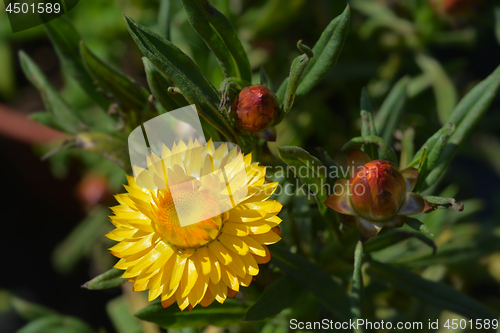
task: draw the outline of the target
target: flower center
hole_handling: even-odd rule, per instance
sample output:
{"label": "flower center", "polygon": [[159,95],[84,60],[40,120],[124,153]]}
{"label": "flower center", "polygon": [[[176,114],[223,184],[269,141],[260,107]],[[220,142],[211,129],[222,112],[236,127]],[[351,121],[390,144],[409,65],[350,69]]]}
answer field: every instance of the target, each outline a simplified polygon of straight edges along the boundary
{"label": "flower center", "polygon": [[[190,185],[183,188],[177,188],[175,192],[175,201],[169,189],[157,190],[156,196],[153,196],[154,202],[153,206],[154,218],[152,221],[153,230],[166,242],[180,249],[197,248],[207,245],[217,237],[222,224],[221,215],[212,216],[210,207],[213,203],[209,191],[205,190],[199,190]],[[187,225],[180,223],[186,220],[195,221],[199,222]]]}

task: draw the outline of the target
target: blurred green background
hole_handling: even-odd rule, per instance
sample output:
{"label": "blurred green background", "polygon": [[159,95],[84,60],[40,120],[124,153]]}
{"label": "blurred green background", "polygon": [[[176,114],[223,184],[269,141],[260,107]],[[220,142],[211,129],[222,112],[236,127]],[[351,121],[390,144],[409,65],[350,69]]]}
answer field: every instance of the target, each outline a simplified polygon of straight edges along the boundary
{"label": "blurred green background", "polygon": [[[41,162],[40,157],[60,146],[65,136],[28,120],[29,116],[44,109],[41,97],[24,76],[19,65],[18,52],[23,49],[36,62],[69,104],[85,118],[100,120],[95,107],[75,82],[61,73],[57,56],[41,25],[13,35],[2,4],[0,4],[0,151],[2,162],[2,211],[3,239],[0,246],[3,262],[0,283],[0,332],[12,332],[26,324],[26,320],[13,310],[8,300],[13,295],[79,318],[94,328],[112,332],[120,328],[112,314],[119,305],[106,302],[120,295],[120,290],[90,291],[79,288],[84,282],[111,267],[115,260],[106,249],[112,244],[103,235],[111,227],[106,206],[114,203],[111,194],[120,191],[125,178],[122,170],[108,161],[94,155],[77,150],[63,151]],[[408,100],[396,138],[396,150],[404,138],[413,138],[417,148],[441,126],[462,96],[497,67],[500,60],[500,2],[489,0],[352,0],[351,28],[336,68],[305,98],[297,101],[291,113],[278,128],[278,141],[269,145],[269,153],[276,156],[276,146],[297,145],[311,152],[321,146],[337,160],[342,161],[341,147],[351,138],[359,135],[359,102],[361,89],[365,87],[376,111],[395,83],[404,76],[409,76]],[[446,175],[433,190],[465,202],[465,213],[446,211],[429,223],[446,225],[435,241],[438,246],[453,241],[467,245],[442,258],[416,267],[422,271],[430,267],[433,278],[445,282],[500,312],[500,245],[491,242],[500,227],[500,101],[498,97],[471,137],[460,150]],[[256,78],[262,65],[271,79],[271,87],[275,92],[288,73],[291,62],[299,53],[295,43],[300,39],[311,47],[331,20],[342,12],[347,2],[342,0],[267,0],[213,0],[212,4],[227,15],[237,30],[250,59]],[[147,87],[140,53],[126,30],[123,13],[159,32],[166,32],[158,13],[160,1],[120,0],[105,1],[84,0],[68,14],[89,49],[101,58]],[[189,24],[179,2],[172,0],[171,5],[172,24],[170,32],[172,41],[195,60],[217,88],[223,79],[215,58]],[[383,297],[392,305],[382,304],[376,311],[410,308],[397,294]],[[262,163],[275,164],[276,160],[271,155],[262,157]],[[284,212],[284,224],[289,223],[290,213]],[[455,223],[462,228],[445,228]],[[314,242],[306,236],[301,242]],[[255,288],[264,288],[264,281]]]}

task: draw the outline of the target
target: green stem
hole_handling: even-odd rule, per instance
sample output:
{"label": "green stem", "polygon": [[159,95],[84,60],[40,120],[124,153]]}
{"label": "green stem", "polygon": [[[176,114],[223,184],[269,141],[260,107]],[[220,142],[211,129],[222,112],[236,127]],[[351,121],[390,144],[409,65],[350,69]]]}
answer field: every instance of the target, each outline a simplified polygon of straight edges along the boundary
{"label": "green stem", "polygon": [[[354,265],[353,274],[352,287],[350,295],[351,307],[351,315],[353,320],[355,321],[358,319],[363,319],[363,288],[364,288],[361,268],[362,264],[363,252],[363,243],[360,239],[355,249],[354,258]],[[363,328],[358,328],[353,330],[356,332],[363,332]]]}

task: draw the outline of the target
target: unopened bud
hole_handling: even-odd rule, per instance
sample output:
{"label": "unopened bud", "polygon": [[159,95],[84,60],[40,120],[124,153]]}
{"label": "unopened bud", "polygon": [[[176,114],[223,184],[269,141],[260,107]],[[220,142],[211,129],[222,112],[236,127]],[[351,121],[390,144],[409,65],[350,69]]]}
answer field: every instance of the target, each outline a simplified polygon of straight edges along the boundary
{"label": "unopened bud", "polygon": [[271,126],[279,113],[279,103],[275,94],[267,88],[261,85],[253,85],[255,86],[246,87],[239,93],[236,104],[236,118],[239,126],[243,131],[250,132],[260,132]]}

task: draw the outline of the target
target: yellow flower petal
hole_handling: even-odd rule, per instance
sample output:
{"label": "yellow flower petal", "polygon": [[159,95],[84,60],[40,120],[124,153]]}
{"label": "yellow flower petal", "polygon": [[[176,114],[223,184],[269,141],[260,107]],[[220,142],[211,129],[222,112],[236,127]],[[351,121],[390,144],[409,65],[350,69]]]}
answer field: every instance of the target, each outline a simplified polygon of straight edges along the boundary
{"label": "yellow flower petal", "polygon": [[[120,205],[111,208],[114,214],[110,219],[116,229],[108,233],[108,237],[119,242],[109,250],[120,259],[114,267],[125,270],[123,277],[134,283],[134,291],[148,291],[148,297],[150,301],[160,296],[164,308],[176,302],[181,310],[191,309],[197,305],[208,306],[215,300],[221,303],[228,297],[234,297],[240,286],[248,286],[259,271],[258,264],[268,262],[271,257],[266,245],[280,240],[279,236],[271,230],[282,221],[277,216],[282,207],[278,201],[268,200],[277,187],[278,183],[265,183],[266,167],[251,162],[251,155],[244,155],[224,143],[216,149],[214,143],[210,141],[204,146],[195,140],[187,143],[179,142],[170,149],[163,146],[161,157],[154,154],[147,156],[148,169],[135,168],[138,184],[133,177],[128,177],[127,193],[114,196]],[[231,183],[231,189],[249,186],[246,194],[231,193],[239,204],[227,211],[212,214],[213,207],[217,206],[217,200],[230,194],[226,183]],[[177,214],[180,208],[190,213],[191,205],[196,206],[204,220],[182,227]],[[174,194],[182,200],[183,207],[174,206],[174,200],[169,187],[177,185],[181,192]],[[202,175],[207,181],[197,181]],[[223,178],[221,166],[225,172]]]}
{"label": "yellow flower petal", "polygon": [[227,265],[232,261],[232,257],[228,249],[223,246],[218,240],[216,240],[209,245],[208,248],[212,253],[223,265]]}

